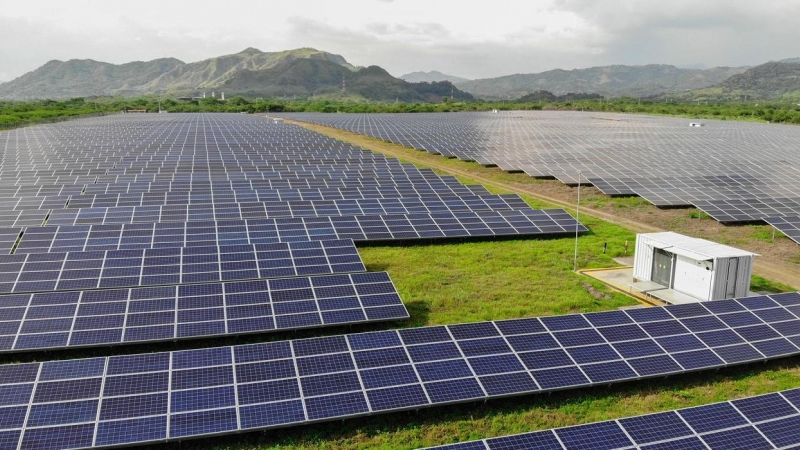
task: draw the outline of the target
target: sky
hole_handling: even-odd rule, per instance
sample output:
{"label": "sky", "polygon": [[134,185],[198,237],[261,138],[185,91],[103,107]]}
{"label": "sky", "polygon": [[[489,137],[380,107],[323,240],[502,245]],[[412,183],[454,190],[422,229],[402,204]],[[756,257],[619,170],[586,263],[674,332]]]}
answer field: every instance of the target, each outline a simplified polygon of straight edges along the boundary
{"label": "sky", "polygon": [[116,63],[171,57],[190,63],[254,47],[266,52],[309,47],[342,55],[354,66],[379,65],[397,77],[409,72],[434,70],[473,79],[557,69],[569,69],[616,64],[671,64],[684,67],[744,66],[799,56],[797,22],[800,12],[800,0],[773,0],[766,2],[734,0],[458,0],[311,0],[271,1],[140,0],[123,2],[103,0],[5,0],[0,8],[0,81],[9,81],[52,60],[87,59]]}

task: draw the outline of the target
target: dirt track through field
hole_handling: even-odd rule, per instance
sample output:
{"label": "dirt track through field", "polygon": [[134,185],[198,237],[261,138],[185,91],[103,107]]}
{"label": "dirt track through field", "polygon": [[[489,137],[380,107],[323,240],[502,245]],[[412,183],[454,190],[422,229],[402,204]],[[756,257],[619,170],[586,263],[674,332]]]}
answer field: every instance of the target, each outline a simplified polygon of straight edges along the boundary
{"label": "dirt track through field", "polygon": [[[800,281],[800,246],[785,237],[780,237],[773,242],[763,237],[771,233],[769,225],[751,226],[725,226],[711,219],[689,218],[694,210],[680,209],[660,209],[643,201],[635,207],[622,209],[598,190],[592,187],[583,188],[580,213],[616,224],[635,232],[673,231],[697,237],[708,239],[743,248],[761,255],[756,261],[753,272],[771,281],[799,288]],[[444,157],[390,143],[362,135],[334,128],[290,120],[285,121],[350,144],[453,175],[465,177],[481,184],[536,198],[574,213],[578,191],[557,181],[546,181],[534,180],[524,174],[507,174],[498,168],[487,168],[475,163],[455,162]],[[498,180],[498,175],[517,180],[509,181]]]}

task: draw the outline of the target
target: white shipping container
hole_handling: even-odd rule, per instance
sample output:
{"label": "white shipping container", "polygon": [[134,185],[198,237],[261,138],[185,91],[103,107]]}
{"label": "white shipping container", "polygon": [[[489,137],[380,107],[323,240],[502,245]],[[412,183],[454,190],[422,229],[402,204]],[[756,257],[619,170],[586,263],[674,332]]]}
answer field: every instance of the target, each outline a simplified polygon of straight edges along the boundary
{"label": "white shipping container", "polygon": [[706,240],[689,237],[671,232],[645,233],[637,235],[633,273],[634,281],[651,281],[702,301],[748,296],[753,264],[756,254]]}

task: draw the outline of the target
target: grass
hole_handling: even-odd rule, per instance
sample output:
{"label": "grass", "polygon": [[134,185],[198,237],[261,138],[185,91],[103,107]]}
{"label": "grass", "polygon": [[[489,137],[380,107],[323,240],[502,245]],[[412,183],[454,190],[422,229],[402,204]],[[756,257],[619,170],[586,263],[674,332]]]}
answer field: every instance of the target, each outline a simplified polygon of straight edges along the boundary
{"label": "grass", "polygon": [[771,226],[766,226],[750,225],[751,231],[752,229],[751,238],[759,240],[765,242],[772,242],[776,239],[780,238],[785,237],[785,234]]}
{"label": "grass", "polygon": [[792,287],[778,283],[773,282],[762,277],[757,275],[752,275],[751,280],[750,290],[753,292],[762,293],[778,293],[790,291],[795,291]]}

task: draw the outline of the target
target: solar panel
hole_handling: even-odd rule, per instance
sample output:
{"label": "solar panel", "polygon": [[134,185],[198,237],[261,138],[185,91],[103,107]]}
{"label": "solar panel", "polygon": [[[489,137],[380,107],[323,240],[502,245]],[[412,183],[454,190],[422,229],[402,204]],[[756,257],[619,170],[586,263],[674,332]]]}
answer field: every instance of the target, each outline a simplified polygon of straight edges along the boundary
{"label": "solar panel", "polygon": [[[7,432],[21,439],[23,448],[68,435],[97,447],[193,437],[315,422],[452,403],[626,381],[744,363],[800,353],[800,310],[800,293],[790,293],[656,308],[437,326],[193,350],[0,366],[0,392],[17,392],[0,411],[0,422],[9,424]],[[682,324],[699,317],[722,317],[744,313],[752,314],[761,324],[729,327],[734,335],[754,326],[771,328],[779,337],[717,346],[698,339],[699,349],[667,351],[662,344],[669,338],[701,336],[688,328],[642,334],[633,331],[627,341],[618,329],[613,341],[588,336],[587,330],[603,337],[605,330],[625,324],[641,327],[667,319]],[[624,422],[634,431],[623,434],[617,422],[568,428],[557,437],[570,448],[596,448],[634,445],[630,439],[646,442],[673,420],[665,416],[656,426],[640,419]],[[748,420],[774,420],[774,415],[788,410],[777,399],[766,408],[753,404],[734,404]],[[69,405],[71,413],[32,423],[23,419],[52,404]],[[743,344],[757,350],[752,359],[726,359],[725,349]],[[658,354],[625,356],[622,344],[654,348]],[[658,367],[650,363],[656,357],[674,362],[661,372],[638,372],[636,367]],[[787,351],[761,353],[761,343],[785,342]],[[598,357],[576,361],[588,355],[580,349],[599,347]],[[718,429],[708,435],[721,439],[734,439]],[[678,425],[662,432],[677,440]],[[535,438],[550,443],[546,434]],[[65,431],[79,428],[84,431],[73,434]],[[748,436],[741,442],[754,443]]]}
{"label": "solar panel", "polygon": [[21,233],[21,229],[9,228],[0,228],[0,254],[9,254],[19,238]]}
{"label": "solar panel", "polygon": [[428,450],[478,449],[483,450],[538,449],[569,450],[578,448],[607,450],[637,448],[652,450],[661,449],[767,449],[792,448],[800,443],[800,388],[785,391],[695,407],[601,422],[565,427],[514,435],[433,447]]}
{"label": "solar panel", "polygon": [[193,201],[186,195],[171,204],[167,203],[168,199],[158,199],[145,202],[142,198],[126,201],[115,195],[105,202],[95,199],[90,202],[82,202],[84,196],[71,197],[65,209],[52,211],[51,220],[63,221],[70,217],[78,220],[83,217],[96,216],[102,212],[104,216],[116,216],[133,208],[134,217],[140,210],[157,211],[160,216],[170,216],[178,214],[188,214],[191,210],[202,209],[213,211],[215,215],[232,214],[264,218],[275,217],[382,214],[393,213],[406,214],[415,212],[470,211],[528,208],[527,204],[515,194],[497,195],[490,194],[480,195],[465,194],[460,196],[441,197],[437,196],[382,198],[373,198],[270,201],[251,200],[243,196],[208,195]]}
{"label": "solar panel", "polygon": [[786,235],[790,239],[796,243],[800,244],[800,216],[796,215],[789,215],[781,217],[769,217],[762,219],[766,222]]}
{"label": "solar panel", "polygon": [[18,293],[81,290],[90,289],[201,283],[238,280],[366,271],[352,240],[344,239],[285,243],[219,246],[215,245],[189,247],[153,248],[142,250],[120,250],[53,253],[0,255],[0,293]]}
{"label": "solar panel", "polygon": [[[482,186],[478,185],[473,186],[445,184],[433,187],[412,185],[408,186],[394,184],[353,188],[339,187],[327,187],[328,183],[325,179],[322,188],[255,188],[252,182],[241,185],[230,183],[213,183],[224,185],[207,189],[191,189],[190,185],[177,185],[173,183],[163,187],[149,182],[150,191],[118,192],[93,194],[35,197],[26,202],[16,199],[8,204],[8,209],[20,210],[31,209],[75,209],[101,207],[173,205],[178,204],[205,204],[209,205],[226,201],[257,203],[265,203],[265,207],[283,207],[289,210],[316,206],[311,202],[330,201],[337,202],[350,201],[342,206],[346,207],[369,200],[384,200],[387,206],[413,199],[431,200],[469,200],[473,197],[484,197],[488,199],[495,197]],[[109,184],[105,189],[118,189],[123,187],[116,184]],[[400,181],[393,178],[389,180],[396,183]],[[314,185],[305,179],[306,185]]]}
{"label": "solar panel", "polygon": [[786,216],[793,217],[800,215],[800,199],[774,198],[757,199],[753,198],[745,198],[732,200],[713,200],[695,203],[696,206],[716,220],[724,223],[739,222],[754,222],[763,220],[769,223],[769,218]]}
{"label": "solar panel", "polygon": [[189,285],[29,294],[0,296],[0,352],[12,352],[136,343],[265,332],[407,318],[408,314],[388,274],[377,272]]}
{"label": "solar panel", "polygon": [[[192,222],[168,222],[98,225],[52,225],[26,228],[15,253],[38,253],[56,251],[126,250],[208,245],[268,244],[282,242],[350,239],[360,242],[446,238],[457,238],[524,235],[528,236],[574,234],[577,226],[579,233],[588,230],[562,209],[535,210],[531,209],[518,209],[501,211],[457,212],[324,217],[308,217],[280,219],[250,219],[200,220]],[[8,234],[19,233],[20,229],[5,229]]]}
{"label": "solar panel", "polygon": [[[479,197],[475,201],[467,203],[461,200],[453,200],[450,204],[437,200],[430,202],[415,198],[403,202],[408,206],[395,202],[398,207],[391,207],[388,199],[385,206],[381,204],[382,200],[373,200],[377,203],[369,208],[365,200],[363,208],[356,203],[350,208],[345,203],[358,201],[342,201],[340,207],[336,202],[305,206],[301,204],[295,211],[285,204],[272,208],[268,204],[260,203],[249,204],[237,203],[210,206],[201,204],[154,206],[141,206],[102,208],[84,208],[76,210],[53,210],[46,222],[51,225],[106,224],[125,223],[190,221],[201,220],[250,219],[341,216],[363,215],[412,214],[455,214],[465,212],[473,212],[478,213],[512,209],[525,211],[531,209],[517,198],[511,201],[513,208],[501,197],[492,197],[501,201],[495,203],[497,208],[489,205]],[[40,221],[36,223],[27,223],[30,227],[44,223]]]}

